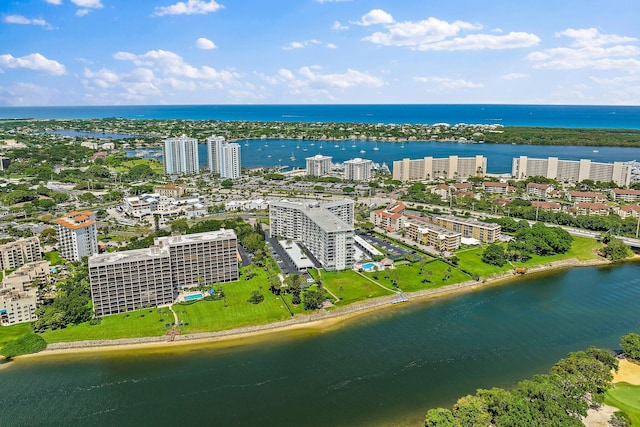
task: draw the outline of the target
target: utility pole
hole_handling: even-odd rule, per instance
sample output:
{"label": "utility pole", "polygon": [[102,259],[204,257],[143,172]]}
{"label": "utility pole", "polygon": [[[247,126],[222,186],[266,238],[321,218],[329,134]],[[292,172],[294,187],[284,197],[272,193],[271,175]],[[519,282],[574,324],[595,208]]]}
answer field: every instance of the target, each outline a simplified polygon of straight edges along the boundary
{"label": "utility pole", "polygon": [[636,235],[635,233],[636,240],[638,238],[640,229],[640,216],[639,214],[638,219],[636,231]]}

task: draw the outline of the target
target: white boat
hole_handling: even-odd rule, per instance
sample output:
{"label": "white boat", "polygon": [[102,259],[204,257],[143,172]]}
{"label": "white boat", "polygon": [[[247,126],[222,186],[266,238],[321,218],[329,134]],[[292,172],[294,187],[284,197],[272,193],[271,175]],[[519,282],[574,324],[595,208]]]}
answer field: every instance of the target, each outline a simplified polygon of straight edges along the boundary
{"label": "white boat", "polygon": [[360,151],[361,154],[363,154],[367,152],[363,149],[361,150]]}
{"label": "white boat", "polygon": [[249,142],[247,142],[249,141],[245,142],[244,146],[245,144],[245,146],[249,146]]}
{"label": "white boat", "polygon": [[599,153],[599,150],[593,150],[593,153]]}
{"label": "white boat", "polygon": [[336,144],[335,143],[334,148],[339,148],[339,146],[340,145]]}
{"label": "white boat", "polygon": [[294,154],[293,151],[291,157],[290,155],[290,160],[293,161],[297,160],[296,159]]}

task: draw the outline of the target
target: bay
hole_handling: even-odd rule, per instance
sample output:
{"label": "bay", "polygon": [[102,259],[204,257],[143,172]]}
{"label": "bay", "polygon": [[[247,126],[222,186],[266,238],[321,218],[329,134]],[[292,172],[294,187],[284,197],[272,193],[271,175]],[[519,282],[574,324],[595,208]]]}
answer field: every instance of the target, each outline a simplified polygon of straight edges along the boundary
{"label": "bay", "polygon": [[146,106],[142,105],[112,106],[7,107],[0,107],[0,119],[30,118],[41,119],[85,119],[114,117],[136,119],[175,119],[200,120],[311,122],[426,124],[442,123],[497,124],[508,126],[528,126],[582,128],[611,128],[640,129],[640,106],[529,105],[475,104],[402,104],[340,105],[284,105],[192,105]]}
{"label": "bay", "polygon": [[[487,157],[487,172],[492,173],[511,173],[513,158],[523,155],[536,158],[557,157],[564,160],[572,160],[589,159],[595,162],[608,163],[618,161],[627,161],[640,160],[640,148],[630,147],[599,147],[594,151],[594,147],[580,146],[558,146],[460,143],[452,142],[414,142],[400,143],[361,141],[321,141],[269,139],[265,140],[238,140],[241,147],[241,168],[286,166],[290,169],[306,167],[305,158],[319,154],[331,156],[333,162],[341,162],[358,157],[372,160],[375,163],[386,163],[391,170],[394,161],[405,158],[418,159],[426,156],[443,157],[454,155],[461,157],[472,157],[476,155],[483,155]],[[199,144],[199,161],[201,166],[207,165],[207,144]],[[161,160],[158,156],[162,149],[146,149],[146,157],[156,157]],[[135,156],[135,150],[129,150],[126,155]]]}
{"label": "bay", "polygon": [[0,425],[213,425],[312,426],[419,425],[429,407],[451,406],[456,399],[479,388],[510,387],[536,373],[545,372],[568,352],[594,345],[613,349],[618,348],[619,335],[640,330],[640,313],[636,306],[640,296],[640,263],[627,263],[613,266],[580,268],[533,275],[499,286],[430,301],[409,304],[350,320],[329,331],[283,332],[256,339],[175,349],[68,355],[18,360],[0,368],[0,383],[4,392],[0,404]]}

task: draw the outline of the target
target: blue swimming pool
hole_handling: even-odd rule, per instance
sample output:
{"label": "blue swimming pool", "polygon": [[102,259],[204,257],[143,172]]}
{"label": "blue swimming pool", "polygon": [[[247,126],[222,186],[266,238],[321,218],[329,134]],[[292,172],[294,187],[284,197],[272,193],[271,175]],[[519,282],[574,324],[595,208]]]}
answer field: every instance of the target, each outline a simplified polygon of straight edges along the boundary
{"label": "blue swimming pool", "polygon": [[204,298],[202,297],[204,296],[200,293],[196,294],[195,294],[184,296],[184,301],[190,301],[200,299]]}
{"label": "blue swimming pool", "polygon": [[376,265],[375,263],[365,263],[367,264],[363,264],[363,269],[369,270],[373,269]]}

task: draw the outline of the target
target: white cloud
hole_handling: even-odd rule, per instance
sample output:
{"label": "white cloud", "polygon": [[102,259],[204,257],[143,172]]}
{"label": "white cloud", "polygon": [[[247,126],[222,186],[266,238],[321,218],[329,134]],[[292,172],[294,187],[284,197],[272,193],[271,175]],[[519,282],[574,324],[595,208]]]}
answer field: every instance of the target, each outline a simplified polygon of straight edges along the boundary
{"label": "white cloud", "polygon": [[502,79],[507,80],[511,80],[520,79],[528,77],[526,74],[520,73],[509,73],[502,76]]}
{"label": "white cloud", "polygon": [[29,19],[21,15],[7,15],[4,19],[5,23],[15,24],[28,25],[35,25],[49,27],[49,24],[45,20],[41,19]]}
{"label": "white cloud", "polygon": [[207,1],[199,0],[189,0],[186,2],[179,2],[169,6],[156,7],[154,15],[156,16],[173,15],[181,15],[204,14],[215,12],[225,7],[214,0]]}
{"label": "white cloud", "polygon": [[414,80],[421,83],[434,84],[437,86],[437,89],[463,89],[470,88],[475,89],[484,87],[483,83],[477,83],[460,79],[453,79],[446,77],[437,77],[415,77]]}
{"label": "white cloud", "polygon": [[[558,47],[530,53],[528,59],[535,62],[534,67],[545,69],[581,69],[618,70],[629,72],[640,72],[640,48],[631,42],[637,42],[636,38],[614,35],[601,34],[595,29],[569,29],[557,34],[572,39],[571,47]],[[605,46],[610,44],[614,46]]]}
{"label": "white cloud", "polygon": [[390,24],[394,22],[392,15],[381,9],[373,9],[366,14],[362,16],[360,21],[351,22],[354,24],[364,26],[368,26],[378,24]]}
{"label": "white cloud", "polygon": [[54,5],[60,5],[62,4],[62,0],[45,0],[46,3]]}
{"label": "white cloud", "polygon": [[384,85],[384,81],[377,77],[352,69],[347,69],[346,73],[336,74],[318,74],[311,70],[317,67],[302,67],[299,71],[300,75],[306,78],[306,84],[314,88],[338,88],[345,89],[357,86],[380,87]]}
{"label": "white cloud", "polygon": [[326,46],[327,48],[332,49],[336,49],[337,47],[336,45],[332,43],[328,43]]}
{"label": "white cloud", "polygon": [[9,54],[0,55],[0,67],[16,69],[26,68],[31,70],[53,75],[62,75],[66,73],[64,65],[54,60],[50,60],[39,53],[34,53],[32,54],[17,58]]}
{"label": "white cloud", "polygon": [[71,0],[71,2],[77,6],[84,8],[95,8],[93,9],[103,8],[103,6],[101,2],[101,0]]}
{"label": "white cloud", "polygon": [[556,37],[565,36],[573,39],[572,46],[577,47],[601,46],[607,44],[612,44],[627,43],[637,41],[637,38],[615,35],[609,35],[601,34],[596,28],[580,29],[574,29],[570,28],[564,31],[556,33]]}
{"label": "white cloud", "polygon": [[126,52],[119,52],[113,55],[114,59],[132,62],[135,66],[149,67],[163,75],[193,79],[206,80],[214,80],[226,82],[230,82],[240,76],[234,71],[225,70],[219,71],[209,66],[195,67],[185,62],[182,57],[170,51],[158,50],[153,50],[141,55],[138,55]]}
{"label": "white cloud", "polygon": [[80,17],[85,16],[90,13],[90,10],[88,9],[78,9],[75,14],[75,15]]}
{"label": "white cloud", "polygon": [[30,83],[16,82],[6,86],[0,86],[0,105],[18,106],[53,105],[60,105],[60,95],[58,90],[49,87],[45,87]]}
{"label": "white cloud", "polygon": [[333,25],[332,25],[331,29],[336,30],[348,30],[349,28],[349,26],[341,24],[339,21],[334,21]]}
{"label": "white cloud", "polygon": [[[376,32],[363,38],[376,45],[406,47],[411,49],[423,51],[432,50],[446,50],[450,51],[461,50],[504,49],[528,47],[536,45],[541,41],[535,34],[521,32],[511,32],[507,34],[502,34],[502,30],[498,31],[493,30],[493,34],[478,33],[459,36],[462,31],[477,31],[483,29],[482,25],[458,20],[449,22],[432,17],[419,21],[394,22],[390,15],[384,24],[385,30]],[[359,25],[365,25],[368,21],[363,18]]]}
{"label": "white cloud", "polygon": [[217,47],[214,42],[206,38],[201,38],[196,39],[196,46],[201,49],[208,50],[212,49],[216,49]]}
{"label": "white cloud", "polygon": [[303,41],[297,41],[291,42],[287,45],[282,48],[284,50],[302,49],[311,45],[316,45],[321,43],[317,40],[313,39],[309,40]]}

